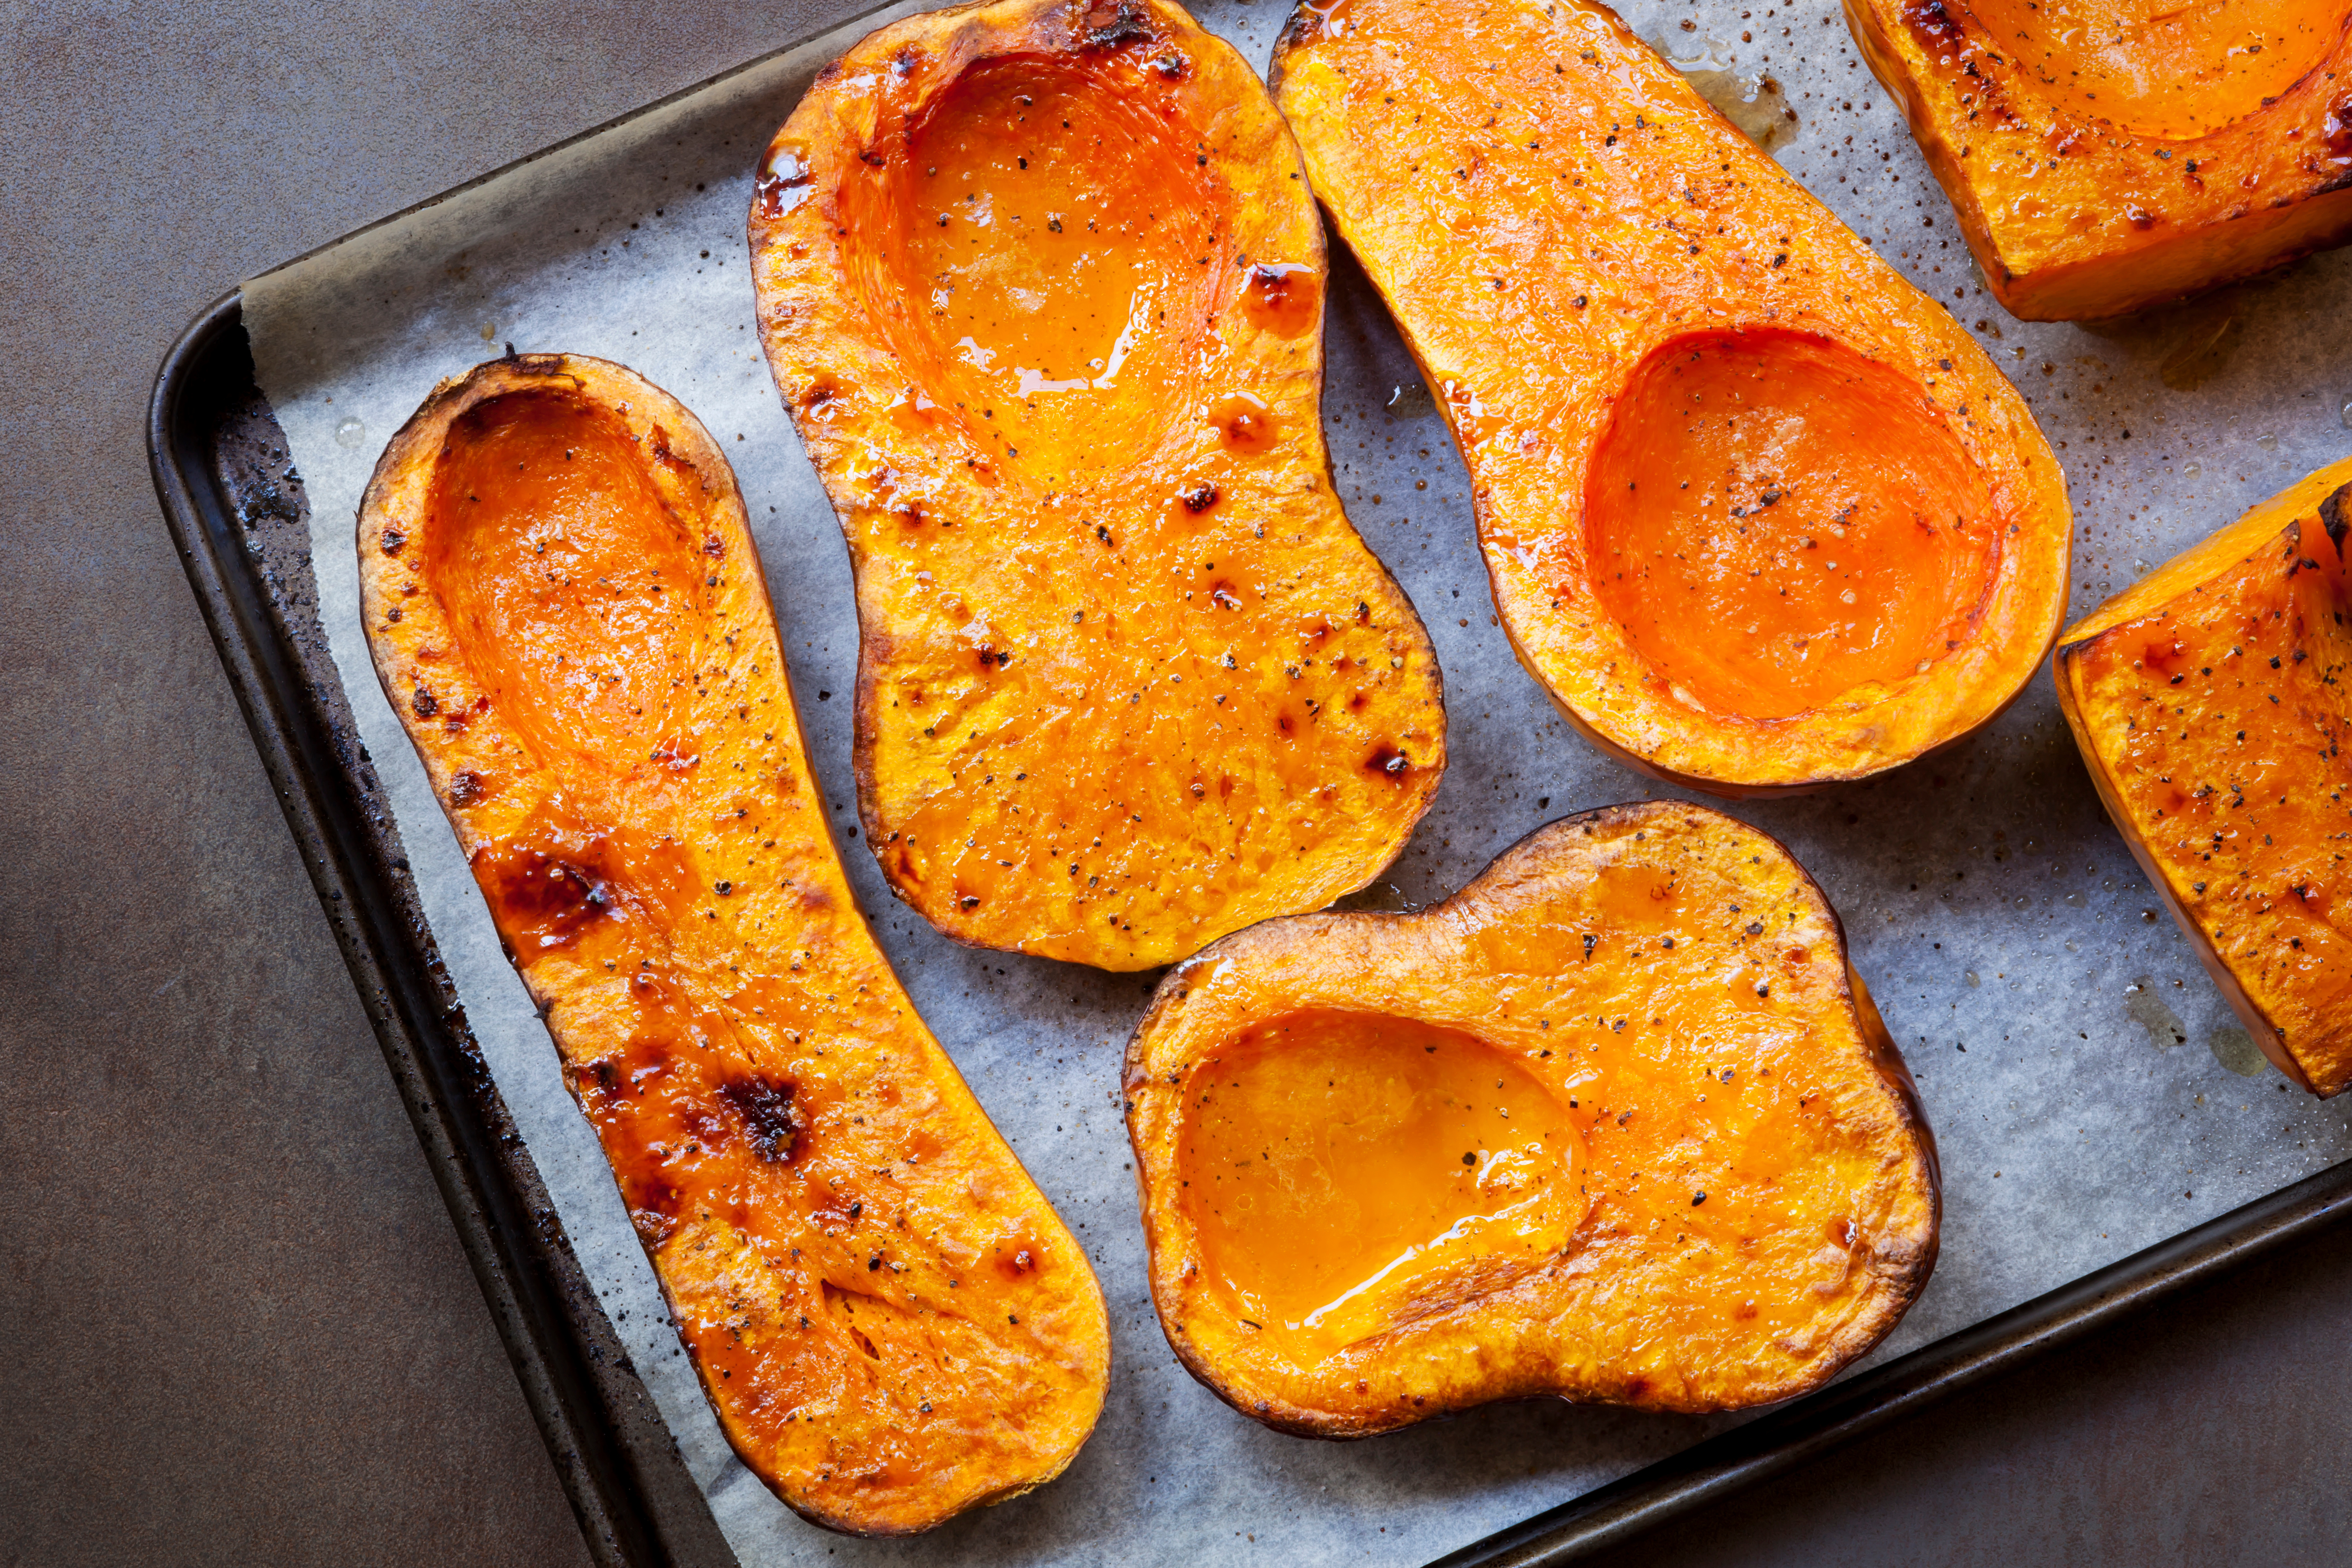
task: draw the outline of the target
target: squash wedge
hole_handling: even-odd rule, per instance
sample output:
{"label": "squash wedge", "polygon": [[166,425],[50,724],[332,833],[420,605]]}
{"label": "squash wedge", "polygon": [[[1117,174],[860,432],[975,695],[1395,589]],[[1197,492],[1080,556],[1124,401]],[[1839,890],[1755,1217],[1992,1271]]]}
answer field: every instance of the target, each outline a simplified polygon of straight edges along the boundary
{"label": "squash wedge", "polygon": [[1319,420],[1325,249],[1292,140],[1249,67],[1164,0],[1003,0],[912,17],[876,32],[820,77],[767,152],[750,222],[760,325],[773,375],[843,524],[855,572],[861,639],[855,752],[859,810],[871,848],[898,895],[954,941],[1123,970],[1160,966],[1255,920],[1318,907],[1370,881],[1397,855],[1434,793],[1446,757],[1440,674],[1412,605],[1348,522],[1333,489]]}
{"label": "squash wedge", "polygon": [[2263,271],[2352,237],[2352,7],[2341,0],[2212,0],[2190,6],[2096,0],[1844,0],[1846,17],[1865,61],[1905,110],[1912,132],[1951,203],[1990,289],[2012,315],[2040,321],[2108,317],[2146,309]]}
{"label": "squash wedge", "polygon": [[1940,1202],[1935,1148],[1907,1071],[1847,959],[1838,919],[1805,872],[1770,837],[1703,807],[1661,803],[1609,807],[1548,825],[1507,852],[1453,899],[1417,914],[1329,913],[1271,921],[1217,943],[1167,975],[1129,1048],[1126,1082],[1155,1303],[1171,1346],[1197,1378],[1243,1413],[1284,1431],[1330,1438],[1371,1435],[1494,1400],[1541,1395],[1672,1411],[1727,1411],[1813,1389],[1888,1332],[1924,1287],[1936,1258]]}
{"label": "squash wedge", "polygon": [[719,1424],[749,1468],[806,1519],[856,1534],[909,1532],[1047,1481],[1067,1465],[1097,1421],[1108,1379],[1108,1319],[1087,1260],[924,1026],[856,910],[806,756],[759,563],[730,467],[690,412],[626,368],[583,356],[545,354],[500,359],[440,384],[385,450],[357,525],[365,626],[376,668],[470,862],[509,956],[549,1024],[572,1090],[593,1125]]}
{"label": "squash wedge", "polygon": [[2343,551],[2352,515],[2352,458],[2312,474],[2109,600],[2063,634],[2053,670],[2061,707],[2109,814],[2214,981],[2267,1057],[2292,1081],[2325,1098],[2352,1086],[2352,895],[2345,867],[2352,833],[2352,762],[2340,749],[2352,735],[2352,637],[2344,622],[2352,606]]}
{"label": "squash wedge", "polygon": [[1725,795],[1784,794],[1883,772],[1966,737],[2014,700],[2051,646],[2065,605],[2071,529],[2063,477],[2024,403],[1956,321],[1887,266],[1594,0],[1340,0],[1297,9],[1276,50],[1277,100],[1299,137],[1314,186],[1398,321],[1463,453],[1500,621],[1525,665],[1589,740],[1644,773]]}

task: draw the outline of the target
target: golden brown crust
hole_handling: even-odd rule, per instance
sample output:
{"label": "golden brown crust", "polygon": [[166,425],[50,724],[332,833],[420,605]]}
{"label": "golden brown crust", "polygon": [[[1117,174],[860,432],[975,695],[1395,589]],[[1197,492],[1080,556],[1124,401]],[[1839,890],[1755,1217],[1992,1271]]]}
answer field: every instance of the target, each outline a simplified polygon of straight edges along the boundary
{"label": "golden brown crust", "polygon": [[[1445,902],[1413,914],[1321,914],[1268,922],[1223,941],[1170,973],[1128,1047],[1126,1091],[1156,1303],[1171,1346],[1193,1374],[1242,1412],[1286,1432],[1335,1438],[1370,1435],[1493,1400],[1543,1394],[1660,1410],[1721,1411],[1785,1399],[1816,1387],[1888,1333],[1925,1285],[1936,1258],[1939,1201],[1933,1140],[1899,1054],[1847,964],[1838,920],[1810,879],[1770,837],[1704,808],[1665,803],[1601,808],[1539,828]],[[1276,1325],[1250,1321],[1204,1237],[1189,1156],[1206,1081],[1246,1038],[1301,1017],[1355,1019],[1367,1045],[1402,1024],[1475,1037],[1502,1073],[1525,1073],[1568,1112],[1580,1143],[1559,1158],[1590,1205],[1560,1246],[1534,1264],[1466,1257],[1370,1333],[1300,1358]]]}
{"label": "golden brown crust", "polygon": [[1085,1258],[919,1018],[856,907],[805,752],[755,545],[726,458],[688,410],[625,367],[576,355],[524,355],[494,362],[438,385],[378,463],[357,523],[363,620],[374,662],[597,1133],[720,1426],[748,1468],[804,1518],[847,1533],[900,1534],[1032,1488],[1063,1470],[1092,1428],[1107,1387],[1108,1343],[1102,1298]]}

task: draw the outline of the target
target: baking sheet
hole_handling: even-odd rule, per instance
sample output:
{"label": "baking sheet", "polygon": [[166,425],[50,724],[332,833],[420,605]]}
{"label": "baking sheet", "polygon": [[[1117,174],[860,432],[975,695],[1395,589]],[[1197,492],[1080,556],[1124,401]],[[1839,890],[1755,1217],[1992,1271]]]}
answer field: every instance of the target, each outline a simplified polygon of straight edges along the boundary
{"label": "baking sheet", "polygon": [[[1151,1314],[1117,1089],[1119,1055],[1150,980],[952,947],[894,901],[862,847],[845,841],[851,880],[919,1008],[1093,1258],[1112,1310],[1115,1374],[1100,1429],[1062,1480],[907,1542],[848,1542],[799,1522],[735,1461],[707,1410],[606,1169],[370,666],[358,622],[352,519],[381,447],[438,379],[514,346],[594,353],[634,365],[694,408],[733,458],[764,557],[812,752],[847,835],[855,630],[845,548],[760,358],[742,234],[752,161],[814,71],[896,5],[246,285],[243,313],[260,376],[308,485],[323,627],[404,838],[424,904],[488,1060],[591,1277],[740,1559],[761,1563],[1423,1562],[1644,1465],[1727,1424],[1538,1404],[1493,1408],[1367,1443],[1335,1447],[1276,1436],[1232,1413],[1177,1368]],[[2315,1103],[2263,1064],[2105,821],[2042,675],[2007,717],[1969,747],[1878,781],[1800,800],[1729,808],[1786,840],[1844,915],[1855,961],[1913,1066],[1944,1153],[1947,1215],[1936,1279],[1880,1358],[1961,1328],[2346,1157],[2347,1110]],[[1894,107],[1865,72],[1834,9],[1631,5],[1626,20],[1721,89],[1768,76],[1798,118],[1775,150],[1784,165],[1968,325],[2030,398],[2072,479],[2076,614],[2291,479],[2352,449],[2352,255],[2331,256],[2158,317],[2100,331],[2015,323],[1990,302]],[[1349,261],[1335,256],[1325,418],[1349,513],[1421,607],[1448,680],[1452,765],[1434,808],[1370,902],[1417,904],[1444,897],[1531,826],[1576,808],[1668,794],[1598,756],[1558,720],[1494,626],[1460,463],[1384,312]],[[1262,70],[1286,12],[1269,0],[1219,0],[1196,13]]]}

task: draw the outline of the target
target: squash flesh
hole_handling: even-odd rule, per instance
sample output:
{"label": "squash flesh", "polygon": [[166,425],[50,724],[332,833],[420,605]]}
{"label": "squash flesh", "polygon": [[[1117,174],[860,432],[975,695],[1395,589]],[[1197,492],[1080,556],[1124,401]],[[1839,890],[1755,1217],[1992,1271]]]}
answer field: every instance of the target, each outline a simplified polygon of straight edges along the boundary
{"label": "squash flesh", "polygon": [[1915,387],[1839,343],[1751,332],[1738,338],[1687,337],[1660,347],[1630,382],[1600,443],[1587,487],[1586,550],[1599,604],[1624,628],[1633,647],[1685,702],[1719,713],[1772,720],[1816,710],[1866,684],[1889,686],[1925,671],[1972,635],[2000,557],[1998,525],[1983,479],[1944,422],[1921,410]]}
{"label": "squash flesh", "polygon": [[[1540,829],[1446,903],[1414,915],[1318,915],[1271,922],[1228,939],[1170,973],[1129,1049],[1128,1088],[1156,1303],[1171,1344],[1193,1373],[1244,1414],[1306,1436],[1360,1436],[1496,1399],[1538,1394],[1684,1411],[1727,1409],[1788,1397],[1817,1384],[1893,1327],[1932,1268],[1938,1214],[1933,1146],[1900,1059],[1847,965],[1834,913],[1773,841],[1704,808],[1660,805],[1607,808]],[[1392,1143],[1401,1171],[1361,1162],[1301,1162],[1294,1152],[1343,1141],[1334,1121],[1404,1100],[1449,1111]],[[1318,1324],[1258,1317],[1272,1284],[1294,1304],[1360,1286],[1399,1243],[1446,1235],[1395,1289],[1367,1290]],[[1292,1124],[1270,1109],[1236,1138],[1222,1100],[1288,1050]],[[1306,1244],[1282,1201],[1340,1213],[1360,1244]],[[1288,1167],[1354,1181],[1349,1195],[1309,1194]],[[1496,1191],[1480,1186],[1489,1155],[1518,1156]]]}
{"label": "squash flesh", "polygon": [[1037,1485],[1065,1467],[1093,1425],[1107,1378],[1108,1326],[1087,1261],[920,1023],[856,911],[806,762],[748,526],[724,458],[682,406],[621,368],[566,355],[498,361],[439,389],[386,451],[361,515],[362,582],[372,650],[525,984],[543,1009],[574,1095],[593,1124],[721,1426],[751,1470],[812,1521],[858,1533],[902,1533]]}
{"label": "squash flesh", "polygon": [[1324,247],[1289,136],[1248,67],[1172,5],[1006,0],[908,19],[869,37],[812,89],[772,146],[751,224],[761,330],[772,370],[844,526],[857,579],[861,641],[856,755],[861,822],[894,891],[953,940],[1125,970],[1160,965],[1256,919],[1319,906],[1370,881],[1398,852],[1433,794],[1445,760],[1441,678],[1413,608],[1349,524],[1332,492],[1318,418]]}
{"label": "squash flesh", "polygon": [[1904,108],[1913,134],[1948,195],[1992,293],[2022,320],[2090,320],[2134,312],[2273,268],[2352,236],[2352,10],[2340,0],[2243,0],[2169,9],[2137,0],[2082,0],[2038,8],[2027,0],[1844,0],[1849,26],[1871,69]]}
{"label": "squash flesh", "polygon": [[844,187],[847,219],[867,239],[859,253],[867,309],[890,324],[902,358],[939,405],[961,410],[1002,467],[1047,492],[1084,489],[1152,455],[1161,437],[1161,402],[1186,395],[1190,356],[1201,352],[1201,325],[1218,302],[1196,258],[1215,245],[1222,195],[1171,136],[1165,118],[1122,94],[1119,72],[1018,58],[991,60],[961,73],[921,120],[887,178]]}
{"label": "squash flesh", "polygon": [[[1300,8],[1276,57],[1278,100],[1298,132],[1317,191],[1393,313],[1448,416],[1477,505],[1477,526],[1502,624],[1523,662],[1585,735],[1622,761],[1670,781],[1727,795],[1762,795],[1866,776],[1963,738],[2012,701],[2056,633],[2065,597],[2071,531],[2063,478],[2027,407],[1958,324],[1922,296],[1702,100],[1603,5],[1586,0],[1349,0]],[[1885,521],[1866,529],[1869,577],[1825,582],[1801,542],[1822,537],[1851,500]],[[1751,400],[1730,431],[1694,429],[1691,375]],[[1729,510],[1773,492],[1821,531]],[[1785,605],[1779,591],[1819,580]]]}
{"label": "squash flesh", "polygon": [[1972,0],[1964,8],[2042,82],[2051,99],[2080,120],[2105,120],[2135,136],[2163,141],[2190,141],[2219,132],[2284,93],[2325,60],[2341,26],[2329,26],[2330,9],[2304,0],[2223,0],[2183,6],[2168,0]]}
{"label": "squash flesh", "polygon": [[1565,1107],[1515,1061],[1470,1035],[1371,1014],[1285,1018],[1228,1045],[1192,1072],[1178,1169],[1205,1268],[1239,1311],[1297,1360],[1314,1360],[1369,1336],[1413,1306],[1424,1291],[1445,1291],[1465,1268],[1484,1273],[1559,1250],[1585,1211],[1576,1173],[1581,1144]]}
{"label": "squash flesh", "polygon": [[2166,569],[2165,597],[2141,596],[2120,619],[2102,610],[2067,637],[2055,671],[2063,708],[2113,818],[2255,1040],[2289,1078],[2325,1097],[2352,1085],[2352,1033],[2344,1005],[2352,995],[2352,908],[2347,908],[2343,858],[2352,837],[2352,761],[2341,753],[2352,722],[2341,685],[2352,665],[2345,567],[2310,491],[2339,505],[2352,473],[2347,460],[2295,487],[2304,502],[2283,522],[2272,502]]}

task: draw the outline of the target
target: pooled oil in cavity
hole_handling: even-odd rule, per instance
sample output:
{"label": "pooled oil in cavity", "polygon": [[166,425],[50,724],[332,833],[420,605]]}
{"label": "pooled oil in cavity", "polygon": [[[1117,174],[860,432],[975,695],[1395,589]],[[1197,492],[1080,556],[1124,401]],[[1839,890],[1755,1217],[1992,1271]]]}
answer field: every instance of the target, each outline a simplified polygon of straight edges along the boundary
{"label": "pooled oil in cavity", "polygon": [[1563,1107],[1513,1058],[1463,1032],[1370,1015],[1310,1015],[1260,1027],[1224,1047],[1191,1076],[1178,1163],[1203,1264],[1240,1313],[1304,1365],[1380,1331],[1410,1309],[1481,1293],[1559,1252],[1584,1212],[1576,1177],[1582,1142]]}
{"label": "pooled oil in cavity", "polygon": [[1198,258],[1215,250],[1215,204],[1198,162],[1170,138],[1181,129],[1112,83],[1043,71],[1011,60],[969,71],[933,110],[913,139],[901,174],[906,242],[898,280],[928,313],[931,350],[942,362],[943,402],[960,405],[966,425],[1007,455],[1097,471],[1125,441],[1148,439],[1184,342],[1199,328],[1208,280]]}

